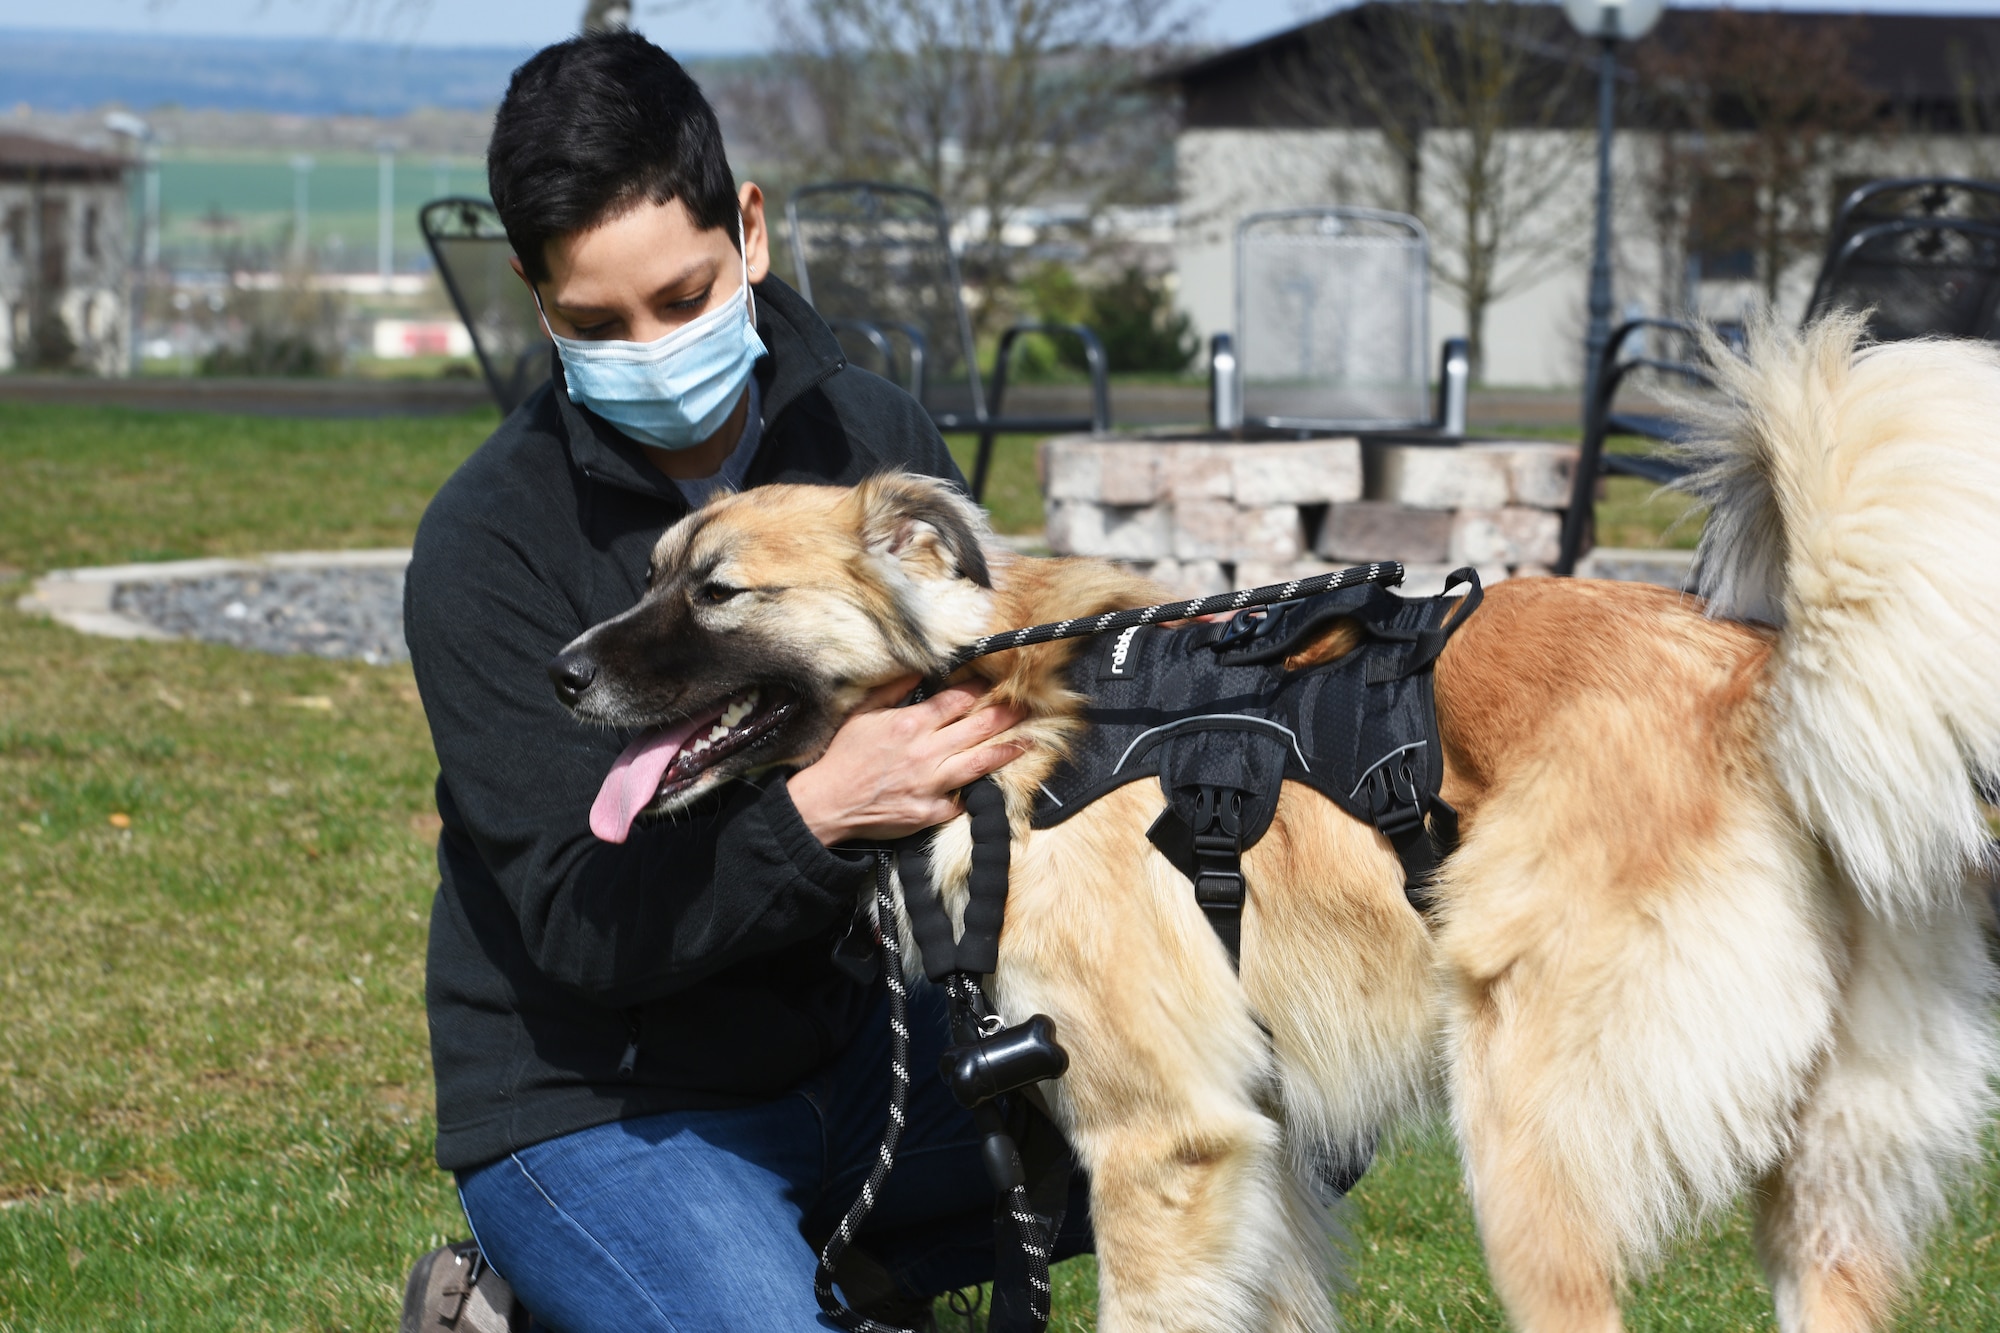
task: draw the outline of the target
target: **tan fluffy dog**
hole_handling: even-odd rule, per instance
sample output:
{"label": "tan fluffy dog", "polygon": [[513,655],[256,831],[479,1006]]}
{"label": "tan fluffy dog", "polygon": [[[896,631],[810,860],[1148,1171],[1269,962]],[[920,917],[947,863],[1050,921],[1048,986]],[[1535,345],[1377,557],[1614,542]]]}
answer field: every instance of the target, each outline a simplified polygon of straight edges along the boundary
{"label": "tan fluffy dog", "polygon": [[[2000,567],[2000,357],[1984,345],[1908,343],[1857,352],[1858,324],[1835,319],[1799,337],[1765,330],[1727,385],[1738,404],[1700,451],[1712,514],[1700,556],[1706,603],[1647,586],[1534,579],[1496,585],[1436,667],[1447,798],[1465,817],[1429,922],[1410,910],[1387,842],[1305,788],[1288,787],[1270,831],[1249,853],[1240,979],[1177,872],[1143,836],[1163,803],[1156,783],[1132,783],[1046,832],[1026,828],[1031,794],[1079,723],[1063,681],[1074,643],[1001,653],[968,669],[1028,708],[1031,751],[1000,774],[1016,827],[1010,905],[992,994],[1009,1020],[1052,1014],[1073,1062],[1049,1100],[1090,1172],[1106,1332],[1330,1328],[1323,1217],[1299,1183],[1305,1165],[1442,1100],[1456,1128],[1495,1286],[1523,1330],[1616,1330],[1622,1278],[1680,1231],[1753,1189],[1759,1249],[1785,1330],[1865,1330],[1884,1323],[1956,1176],[1976,1157],[1996,1063],[1993,982],[1966,873],[1986,855],[1987,835],[1969,776],[2000,769],[2000,626],[1983,591]],[[1096,562],[1020,560],[980,546],[981,517],[944,486],[891,476],[850,491],[785,486],[718,500],[661,539],[647,600],[572,648],[600,658],[603,693],[578,711],[621,724],[715,723],[702,754],[672,761],[654,808],[670,812],[749,768],[808,760],[871,686],[936,662],[982,632],[1158,601],[1156,590]],[[933,862],[960,911],[970,846],[963,819],[937,833]],[[1352,646],[1339,626],[1311,654],[1320,661]]]}

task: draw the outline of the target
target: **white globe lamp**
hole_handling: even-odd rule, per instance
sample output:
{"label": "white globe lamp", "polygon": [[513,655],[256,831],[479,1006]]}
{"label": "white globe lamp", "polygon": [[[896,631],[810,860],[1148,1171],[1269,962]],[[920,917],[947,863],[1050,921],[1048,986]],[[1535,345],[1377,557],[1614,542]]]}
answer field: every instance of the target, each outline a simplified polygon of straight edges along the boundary
{"label": "white globe lamp", "polygon": [[1664,7],[1664,0],[1563,0],[1563,6],[1571,24],[1584,36],[1616,41],[1636,40],[1646,35],[1658,22]]}

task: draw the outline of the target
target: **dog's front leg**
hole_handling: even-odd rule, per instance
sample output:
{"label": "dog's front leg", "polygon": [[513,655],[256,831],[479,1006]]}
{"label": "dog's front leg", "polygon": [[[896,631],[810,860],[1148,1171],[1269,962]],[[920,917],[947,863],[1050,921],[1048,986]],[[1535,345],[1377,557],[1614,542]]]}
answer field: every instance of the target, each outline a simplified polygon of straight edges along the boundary
{"label": "dog's front leg", "polygon": [[1306,1333],[1333,1327],[1324,1287],[1324,1230],[1289,1169],[1281,1128],[1267,1111],[1274,1085],[1268,1044],[1251,1016],[1226,955],[1196,906],[1187,881],[1142,838],[1160,803],[1156,787],[1134,783],[1059,826],[1018,841],[995,996],[1010,1022],[1037,1011],[1051,1014],[1071,1059],[1069,1073],[1052,1088],[1051,1104],[1091,1176],[1091,1203],[1100,1274],[1100,1327],[1110,1333],[1248,1333],[1256,1329]]}

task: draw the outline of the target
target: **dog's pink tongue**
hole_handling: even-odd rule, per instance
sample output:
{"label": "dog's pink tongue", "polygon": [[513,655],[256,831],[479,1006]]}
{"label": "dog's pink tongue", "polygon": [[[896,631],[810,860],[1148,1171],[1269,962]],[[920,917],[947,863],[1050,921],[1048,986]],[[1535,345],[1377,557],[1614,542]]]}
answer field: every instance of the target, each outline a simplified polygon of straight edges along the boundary
{"label": "dog's pink tongue", "polygon": [[663,731],[649,733],[638,738],[616,759],[593,804],[589,821],[592,832],[605,843],[624,843],[636,818],[654,799],[667,768],[702,721],[697,718]]}

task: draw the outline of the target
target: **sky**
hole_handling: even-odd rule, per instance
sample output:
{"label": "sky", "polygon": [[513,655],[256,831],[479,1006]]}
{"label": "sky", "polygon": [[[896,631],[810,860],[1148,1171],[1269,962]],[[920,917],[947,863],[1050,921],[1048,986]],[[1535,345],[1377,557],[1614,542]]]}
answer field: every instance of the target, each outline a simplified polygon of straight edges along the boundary
{"label": "sky", "polygon": [[[43,0],[0,0],[0,28],[159,34],[385,38],[422,45],[537,46],[569,34],[582,8],[580,0],[69,0],[54,6]],[[763,5],[753,0],[636,0],[636,27],[672,49],[688,53],[744,53],[767,49],[772,40]],[[1200,35],[1228,45],[1253,40],[1336,6],[1324,0],[1194,0]],[[1740,7],[1885,12],[2000,13],[2000,0],[1748,0]]]}

